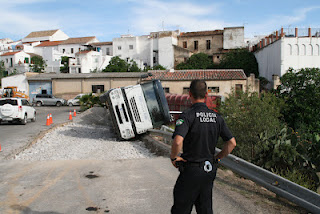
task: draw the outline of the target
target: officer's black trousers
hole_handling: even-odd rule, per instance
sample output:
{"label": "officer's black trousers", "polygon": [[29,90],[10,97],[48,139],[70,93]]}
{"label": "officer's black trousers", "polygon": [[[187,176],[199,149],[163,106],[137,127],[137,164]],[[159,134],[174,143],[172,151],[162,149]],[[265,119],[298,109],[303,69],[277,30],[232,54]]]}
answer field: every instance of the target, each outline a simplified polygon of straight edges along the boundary
{"label": "officer's black trousers", "polygon": [[185,167],[184,171],[180,173],[175,185],[173,193],[174,197],[174,204],[171,209],[171,214],[190,214],[192,210],[193,205],[195,205],[198,214],[213,214],[212,203],[212,196],[213,182],[215,178],[217,169],[214,164],[212,172],[206,173],[202,167],[192,166]]}

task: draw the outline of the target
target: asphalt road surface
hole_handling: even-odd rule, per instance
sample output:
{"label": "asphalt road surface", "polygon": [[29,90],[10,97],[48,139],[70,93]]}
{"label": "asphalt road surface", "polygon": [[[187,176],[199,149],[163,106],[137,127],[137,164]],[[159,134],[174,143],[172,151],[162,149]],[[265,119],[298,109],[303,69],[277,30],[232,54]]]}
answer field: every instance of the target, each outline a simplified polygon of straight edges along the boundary
{"label": "asphalt road surface", "polygon": [[[11,124],[3,122],[0,126],[0,146],[1,144],[0,160],[6,159],[10,157],[17,152],[21,151],[26,145],[36,139],[38,135],[42,132],[51,128],[56,125],[70,121],[69,120],[69,112],[75,109],[77,113],[80,108],[77,106],[71,107],[67,106],[57,107],[47,107],[41,106],[43,107],[35,107],[37,114],[37,121],[35,122],[28,121],[26,125],[15,124]],[[53,123],[51,126],[46,126],[46,121],[48,113],[52,113]]]}

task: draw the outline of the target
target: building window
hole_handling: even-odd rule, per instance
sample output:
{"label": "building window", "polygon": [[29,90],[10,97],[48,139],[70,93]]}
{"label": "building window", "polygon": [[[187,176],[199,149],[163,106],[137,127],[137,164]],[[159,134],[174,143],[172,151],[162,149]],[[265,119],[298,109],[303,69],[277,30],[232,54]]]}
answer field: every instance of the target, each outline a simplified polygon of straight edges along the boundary
{"label": "building window", "polygon": [[208,93],[219,93],[219,87],[208,87]]}
{"label": "building window", "polygon": [[157,63],[156,57],[154,55],[153,60],[154,65],[156,63]]}
{"label": "building window", "polygon": [[241,84],[236,84],[235,87],[236,85],[235,89],[236,87],[236,96],[238,96],[240,92],[243,92],[243,85]]}
{"label": "building window", "polygon": [[306,55],[306,47],[303,43],[302,48],[301,56],[302,55]]}
{"label": "building window", "polygon": [[110,55],[110,49],[108,48],[106,48],[106,55]]}
{"label": "building window", "polygon": [[292,48],[291,44],[288,44],[289,54],[290,55],[292,55]]}
{"label": "building window", "polygon": [[29,58],[27,57],[24,59],[24,63],[29,63]]}
{"label": "building window", "polygon": [[6,63],[8,63],[8,57],[6,60]]}
{"label": "building window", "polygon": [[62,49],[62,52],[65,53],[65,49]]}
{"label": "building window", "polygon": [[183,87],[183,94],[188,94],[190,90],[190,88],[188,87]]}
{"label": "building window", "polygon": [[198,50],[198,41],[194,41],[194,50]]}
{"label": "building window", "polygon": [[210,50],[211,48],[211,40],[206,40],[206,46],[207,50]]}
{"label": "building window", "polygon": [[78,68],[78,73],[81,73],[81,68]]}
{"label": "building window", "polygon": [[92,85],[92,93],[100,93],[104,91],[104,85]]}
{"label": "building window", "polygon": [[183,48],[187,48],[187,41],[184,41],[183,44]]}
{"label": "building window", "polygon": [[163,87],[164,92],[166,93],[170,93],[169,87]]}
{"label": "building window", "polygon": [[133,45],[129,45],[129,49],[132,50],[133,49]]}
{"label": "building window", "polygon": [[74,52],[74,49],[72,47],[71,49],[71,54],[75,53]]}
{"label": "building window", "polygon": [[118,46],[118,50],[121,50],[121,46]]}

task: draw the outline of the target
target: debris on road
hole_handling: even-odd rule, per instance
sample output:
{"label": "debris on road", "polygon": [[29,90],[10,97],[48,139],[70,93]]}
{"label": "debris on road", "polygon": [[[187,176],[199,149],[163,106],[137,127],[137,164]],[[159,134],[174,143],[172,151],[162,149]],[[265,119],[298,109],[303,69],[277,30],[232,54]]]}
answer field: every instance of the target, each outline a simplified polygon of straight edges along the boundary
{"label": "debris on road", "polygon": [[41,139],[40,139],[28,149],[16,155],[14,159],[21,160],[31,160],[35,161],[50,160],[77,160],[81,159],[96,160],[126,159],[145,158],[151,158],[155,156],[143,145],[145,144],[141,141],[117,141],[113,131],[110,126],[89,125],[85,124],[71,123],[71,124],[58,128],[48,133]]}

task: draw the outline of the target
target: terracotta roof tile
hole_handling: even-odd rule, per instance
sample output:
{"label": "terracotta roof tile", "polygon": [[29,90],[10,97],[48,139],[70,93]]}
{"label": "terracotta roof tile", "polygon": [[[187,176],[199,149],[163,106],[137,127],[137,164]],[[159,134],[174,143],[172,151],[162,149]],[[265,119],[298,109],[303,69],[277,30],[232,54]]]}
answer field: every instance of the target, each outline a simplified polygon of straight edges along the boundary
{"label": "terracotta roof tile", "polygon": [[93,40],[97,38],[94,36],[90,37],[86,37],[70,38],[68,39],[63,41],[61,44],[61,45],[70,44],[84,44],[88,43]]}
{"label": "terracotta roof tile", "polygon": [[145,79],[148,80],[157,79],[162,80],[192,80],[196,79],[211,80],[243,80],[247,79],[246,75],[242,69],[227,69],[219,70],[221,69],[218,69],[214,70],[175,70],[174,72],[166,71],[148,71],[154,75]]}
{"label": "terracotta roof tile", "polygon": [[81,51],[76,53],[76,55],[82,54],[86,54],[92,51],[90,50],[84,50],[86,51]]}
{"label": "terracotta roof tile", "polygon": [[61,43],[63,42],[61,41],[45,41],[47,42],[42,42],[42,43],[34,47],[43,47],[56,46],[60,44]]}
{"label": "terracotta roof tile", "polygon": [[57,28],[56,30],[52,30],[42,31],[31,32],[30,34],[25,37],[25,38],[29,38],[44,37],[51,36],[55,34],[58,30]]}
{"label": "terracotta roof tile", "polygon": [[14,52],[8,52],[1,55],[2,56],[11,56],[16,54],[20,52],[21,51],[18,51]]}
{"label": "terracotta roof tile", "polygon": [[180,37],[184,37],[199,36],[205,36],[216,35],[223,34],[223,30],[216,30],[212,31],[206,31],[190,32],[183,32],[178,36]]}
{"label": "terracotta roof tile", "polygon": [[111,45],[114,43],[110,42],[97,42],[93,43],[90,43],[90,45],[97,46],[107,45]]}

